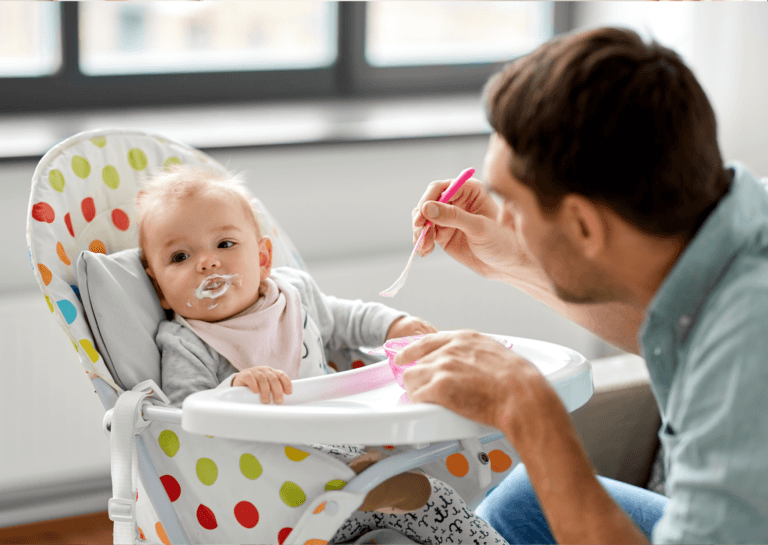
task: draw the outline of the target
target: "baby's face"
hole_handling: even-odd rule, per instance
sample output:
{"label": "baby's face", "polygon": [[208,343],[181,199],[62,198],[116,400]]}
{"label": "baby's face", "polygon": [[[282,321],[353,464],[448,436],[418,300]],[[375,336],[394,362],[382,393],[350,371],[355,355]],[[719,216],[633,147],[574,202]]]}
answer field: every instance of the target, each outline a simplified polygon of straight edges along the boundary
{"label": "baby's face", "polygon": [[258,300],[260,284],[271,272],[271,242],[267,236],[259,239],[252,219],[241,200],[224,192],[208,192],[189,198],[172,201],[144,219],[144,253],[148,263],[147,272],[155,281],[162,306],[184,317],[212,322],[222,320],[242,311]]}

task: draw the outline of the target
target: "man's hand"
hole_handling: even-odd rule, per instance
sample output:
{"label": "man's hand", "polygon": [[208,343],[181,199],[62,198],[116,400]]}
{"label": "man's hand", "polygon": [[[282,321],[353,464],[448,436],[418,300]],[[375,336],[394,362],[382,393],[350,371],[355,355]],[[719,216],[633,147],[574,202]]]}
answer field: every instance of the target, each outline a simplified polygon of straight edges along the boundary
{"label": "man's hand", "polygon": [[437,243],[453,258],[486,278],[507,281],[516,269],[523,267],[528,268],[533,266],[533,262],[521,248],[514,230],[497,222],[501,209],[477,179],[470,179],[458,190],[449,203],[436,202],[451,181],[435,181],[430,184],[412,214],[413,242],[417,241],[426,222],[430,221],[434,224],[427,233],[418,252],[422,257],[431,253]]}
{"label": "man's hand", "polygon": [[292,384],[290,378],[282,371],[266,366],[257,366],[239,372],[235,377],[232,383],[233,386],[247,386],[255,393],[259,393],[262,404],[269,404],[270,400],[270,393],[276,404],[281,404],[283,401],[283,394],[288,395],[292,393]]}
{"label": "man's hand", "polygon": [[403,378],[409,398],[414,402],[428,402],[441,405],[471,420],[505,430],[519,428],[519,421],[525,421],[532,414],[540,414],[541,407],[536,406],[551,395],[558,396],[534,365],[489,337],[470,331],[437,333],[411,343],[396,356],[395,363],[401,365],[417,360],[419,364],[405,371]]}
{"label": "man's hand", "polygon": [[393,322],[388,331],[386,336],[386,340],[395,338],[436,333],[437,331],[431,324],[419,318],[412,316],[405,316],[399,318]]}

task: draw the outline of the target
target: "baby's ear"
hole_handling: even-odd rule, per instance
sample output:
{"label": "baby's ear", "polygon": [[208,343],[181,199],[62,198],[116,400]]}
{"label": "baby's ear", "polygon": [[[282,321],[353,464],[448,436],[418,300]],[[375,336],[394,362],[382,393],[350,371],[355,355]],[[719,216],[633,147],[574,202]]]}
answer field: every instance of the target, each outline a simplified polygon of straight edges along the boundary
{"label": "baby's ear", "polygon": [[272,251],[273,249],[271,239],[267,236],[263,236],[259,241],[259,263],[261,270],[262,278],[269,276],[272,266]]}
{"label": "baby's ear", "polygon": [[168,304],[164,297],[163,293],[160,287],[155,279],[151,270],[148,266],[145,270],[146,273],[149,277],[151,281],[162,307],[166,310],[168,310],[171,308]]}

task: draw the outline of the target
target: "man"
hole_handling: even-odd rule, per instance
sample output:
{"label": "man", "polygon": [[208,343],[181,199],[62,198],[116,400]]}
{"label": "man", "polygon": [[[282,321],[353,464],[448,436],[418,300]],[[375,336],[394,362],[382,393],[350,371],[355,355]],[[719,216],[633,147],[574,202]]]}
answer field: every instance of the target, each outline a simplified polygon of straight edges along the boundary
{"label": "man", "polygon": [[487,278],[507,282],[531,294],[617,346],[645,356],[661,414],[668,498],[595,476],[566,411],[554,390],[531,363],[472,332],[437,333],[410,345],[395,360],[401,364],[418,359],[421,364],[405,372],[405,384],[412,401],[435,402],[470,418],[503,430],[524,461],[481,505],[478,512],[511,542],[640,543],[650,537],[658,543],[748,542],[768,543],[768,341],[768,193],[743,165],[722,166],[712,108],[692,73],[674,52],[655,43],[645,44],[633,31],[599,29],[554,39],[509,66],[489,82],[485,95],[493,133],[486,158],[487,187],[476,181],[467,182],[448,205],[433,202],[449,182],[432,182],[414,212],[414,236],[428,220],[437,226],[427,236],[419,253],[426,256],[438,243],[453,258]]}

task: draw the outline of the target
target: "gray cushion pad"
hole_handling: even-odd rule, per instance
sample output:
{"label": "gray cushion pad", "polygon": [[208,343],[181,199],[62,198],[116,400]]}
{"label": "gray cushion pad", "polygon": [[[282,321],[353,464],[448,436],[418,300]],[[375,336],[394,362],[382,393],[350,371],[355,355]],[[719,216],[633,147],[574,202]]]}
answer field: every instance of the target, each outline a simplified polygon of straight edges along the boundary
{"label": "gray cushion pad", "polygon": [[160,321],[165,318],[165,311],[161,306],[153,287],[140,262],[138,249],[133,248],[108,255],[86,251],[79,253],[76,263],[78,283],[83,306],[98,350],[117,384],[126,390],[145,380],[152,379],[160,386],[160,353],[155,343],[155,337]]}

